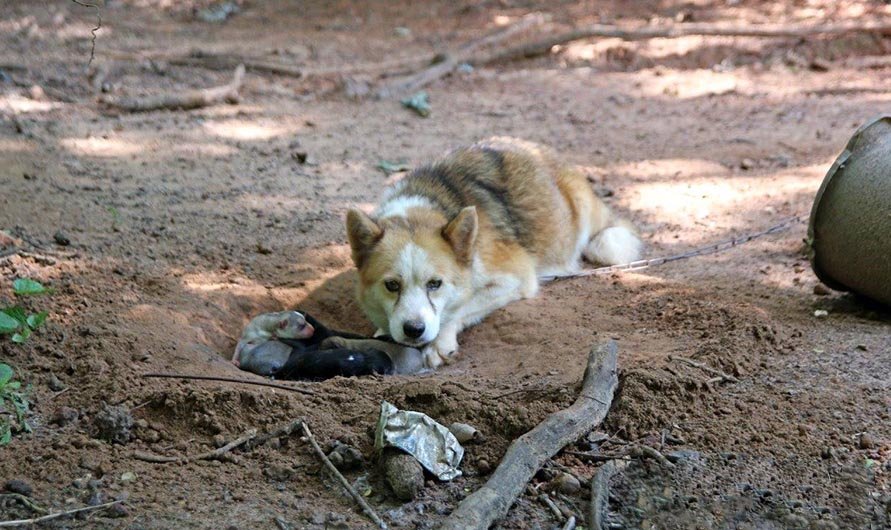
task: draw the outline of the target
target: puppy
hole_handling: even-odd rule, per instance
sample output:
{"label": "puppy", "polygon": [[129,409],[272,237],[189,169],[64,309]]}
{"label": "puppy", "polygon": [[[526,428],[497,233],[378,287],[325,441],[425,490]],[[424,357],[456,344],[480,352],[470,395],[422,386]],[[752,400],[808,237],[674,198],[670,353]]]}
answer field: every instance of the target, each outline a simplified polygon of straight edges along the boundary
{"label": "puppy", "polygon": [[512,301],[536,295],[539,276],[578,271],[583,257],[594,263],[610,265],[638,260],[643,246],[632,224],[616,217],[593,192],[585,177],[560,161],[556,154],[543,146],[512,138],[494,138],[455,150],[429,165],[417,168],[386,191],[382,201],[371,216],[353,208],[347,213],[346,227],[353,260],[359,272],[358,301],[380,334],[388,334],[402,344],[422,348],[425,363],[432,369],[450,361],[458,351],[457,333]]}

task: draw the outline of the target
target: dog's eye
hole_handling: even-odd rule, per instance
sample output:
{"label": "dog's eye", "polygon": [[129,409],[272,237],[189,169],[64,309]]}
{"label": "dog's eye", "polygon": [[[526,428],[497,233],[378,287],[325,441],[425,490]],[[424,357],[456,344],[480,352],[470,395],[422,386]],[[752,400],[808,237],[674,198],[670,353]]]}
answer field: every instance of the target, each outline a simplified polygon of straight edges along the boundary
{"label": "dog's eye", "polygon": [[391,279],[385,281],[384,284],[387,290],[391,292],[398,292],[401,288],[400,284],[398,280]]}
{"label": "dog's eye", "polygon": [[442,280],[438,279],[432,279],[428,281],[426,285],[428,290],[433,291],[434,291],[440,288],[442,284]]}

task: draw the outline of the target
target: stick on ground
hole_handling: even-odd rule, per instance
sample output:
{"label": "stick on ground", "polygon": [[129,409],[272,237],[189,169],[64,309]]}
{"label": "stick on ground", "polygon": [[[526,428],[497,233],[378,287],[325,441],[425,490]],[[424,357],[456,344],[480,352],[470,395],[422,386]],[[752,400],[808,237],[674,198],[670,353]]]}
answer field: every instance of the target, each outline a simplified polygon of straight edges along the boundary
{"label": "stick on ground", "polygon": [[0,493],[0,499],[9,498],[16,500],[27,507],[33,511],[37,513],[43,514],[47,514],[49,511],[41,507],[35,503],[28,497],[24,495],[16,493]]}
{"label": "stick on ground", "polygon": [[180,93],[155,95],[143,97],[125,97],[119,98],[107,97],[99,100],[110,108],[127,112],[147,112],[157,110],[186,110],[198,108],[224,103],[238,103],[240,98],[239,92],[245,73],[244,65],[239,65],[236,69],[232,80],[229,84],[217,87],[193,90]]}
{"label": "stick on ground", "polygon": [[33,525],[58,518],[69,515],[90,511],[105,509],[121,502],[120,499],[102,504],[58,512],[31,519],[15,520],[0,521],[0,527],[9,527]]}
{"label": "stick on ground", "polygon": [[387,525],[377,514],[365,500],[350,484],[328,458],[322,450],[306,423],[304,421],[302,428],[313,449],[317,455],[322,461],[327,469],[336,477],[341,484],[361,507],[364,513],[381,529],[386,530]]}
{"label": "stick on ground", "polygon": [[463,63],[472,61],[473,55],[482,48],[499,43],[520,32],[542,23],[546,19],[541,13],[533,13],[525,16],[516,23],[480,39],[469,42],[460,48],[455,54],[447,56],[444,60],[416,73],[396,81],[382,88],[379,92],[381,96],[403,96],[414,92],[451,73]]}
{"label": "stick on ground", "polygon": [[590,352],[580,394],[576,401],[569,408],[551,414],[539,425],[513,442],[498,467],[484,486],[463,500],[440,528],[446,530],[487,529],[496,520],[503,517],[530,480],[545,462],[566,446],[591,430],[605,418],[618,383],[617,372],[617,345],[613,340],[593,348]]}
{"label": "stick on ground", "polygon": [[483,58],[470,61],[474,65],[486,64],[539,56],[549,53],[554,46],[563,45],[574,41],[595,38],[617,38],[630,41],[658,38],[675,38],[689,36],[711,36],[781,38],[801,38],[819,35],[836,35],[854,32],[875,32],[883,34],[891,33],[891,22],[885,21],[871,22],[853,21],[819,24],[772,24],[737,26],[722,25],[707,23],[688,23],[664,26],[650,26],[634,28],[622,28],[617,26],[596,24],[572,30],[536,41],[508,48]]}
{"label": "stick on ground", "polygon": [[228,382],[275,388],[300,393],[307,395],[315,395],[315,393],[305,389],[264,381],[257,381],[242,379],[225,377],[184,374],[158,373],[146,373],[141,376],[145,378],[167,378],[187,380],[198,380]]}
{"label": "stick on ground", "polygon": [[240,446],[254,439],[257,435],[256,429],[251,429],[243,435],[235,440],[219,448],[195,455],[180,457],[176,457],[157,455],[137,451],[132,455],[138,460],[154,463],[186,463],[199,460],[213,460],[221,458],[223,455]]}
{"label": "stick on ground", "polygon": [[736,383],[740,381],[735,377],[697,361],[683,357],[670,356],[670,360],[676,361],[693,367],[698,368],[727,382]]}
{"label": "stick on ground", "polygon": [[609,461],[598,469],[591,481],[591,493],[589,519],[589,526],[590,530],[607,530],[608,526],[604,520],[604,516],[608,505],[609,491],[609,482],[612,476],[624,466],[625,462]]}

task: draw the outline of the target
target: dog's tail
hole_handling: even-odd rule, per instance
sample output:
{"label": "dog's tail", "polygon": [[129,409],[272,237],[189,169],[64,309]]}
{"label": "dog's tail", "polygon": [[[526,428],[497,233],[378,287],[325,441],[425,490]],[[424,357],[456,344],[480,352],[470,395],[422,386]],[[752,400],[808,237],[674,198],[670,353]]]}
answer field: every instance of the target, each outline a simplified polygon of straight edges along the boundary
{"label": "dog's tail", "polygon": [[602,229],[593,235],[584,252],[584,256],[589,262],[605,265],[615,265],[629,263],[640,259],[643,252],[644,245],[640,238],[636,229],[632,223],[615,215],[611,210],[607,212],[607,221]]}

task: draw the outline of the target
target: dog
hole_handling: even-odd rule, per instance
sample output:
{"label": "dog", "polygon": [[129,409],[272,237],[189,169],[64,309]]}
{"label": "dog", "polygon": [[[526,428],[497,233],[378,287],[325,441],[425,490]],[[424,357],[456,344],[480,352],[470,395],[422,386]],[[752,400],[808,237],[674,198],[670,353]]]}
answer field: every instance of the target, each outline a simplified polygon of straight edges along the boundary
{"label": "dog", "polygon": [[387,334],[400,343],[422,349],[425,365],[432,369],[452,361],[458,350],[457,334],[510,302],[535,296],[539,288],[538,276],[570,273],[580,270],[582,258],[597,264],[612,265],[638,260],[644,247],[633,225],[617,216],[596,196],[582,173],[560,162],[558,155],[544,146],[518,139],[497,137],[457,149],[432,163],[417,168],[385,191],[381,204],[371,215],[351,208],[346,215],[346,228],[353,261],[358,271],[357,297],[360,305],[381,334]]}

